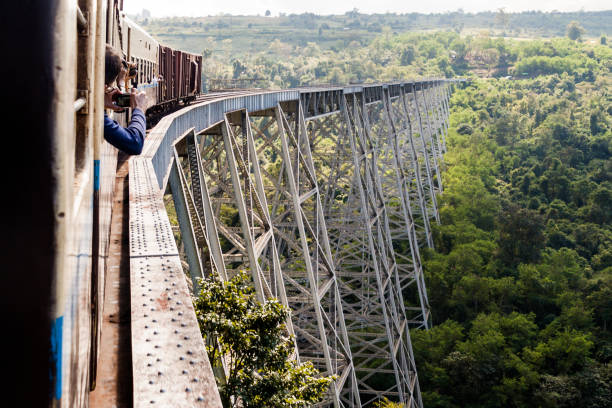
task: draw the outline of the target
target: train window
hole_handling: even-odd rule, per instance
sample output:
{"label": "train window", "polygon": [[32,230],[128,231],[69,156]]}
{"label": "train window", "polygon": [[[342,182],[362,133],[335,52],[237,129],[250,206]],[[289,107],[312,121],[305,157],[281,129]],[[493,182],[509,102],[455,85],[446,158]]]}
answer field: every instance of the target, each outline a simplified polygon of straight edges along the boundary
{"label": "train window", "polygon": [[136,74],[133,80],[133,85],[134,87],[138,84],[139,74],[140,76],[139,69],[139,61],[137,58],[135,59],[136,69],[137,69]]}
{"label": "train window", "polygon": [[190,79],[190,83],[192,88],[191,91],[193,93],[197,92],[197,77],[196,79],[197,73],[197,65],[195,61],[191,61],[190,66],[191,66]]}
{"label": "train window", "polygon": [[[76,116],[75,126],[74,157],[75,161],[74,166],[75,177],[84,169],[88,159],[88,155],[89,135],[87,121],[87,115],[82,115],[77,113]],[[83,181],[82,179],[77,177],[75,180],[75,184]]]}

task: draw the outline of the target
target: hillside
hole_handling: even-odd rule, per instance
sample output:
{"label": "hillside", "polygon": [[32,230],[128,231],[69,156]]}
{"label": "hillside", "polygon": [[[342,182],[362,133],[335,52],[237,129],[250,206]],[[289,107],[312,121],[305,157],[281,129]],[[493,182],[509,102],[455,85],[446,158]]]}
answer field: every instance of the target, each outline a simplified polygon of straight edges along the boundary
{"label": "hillside", "polygon": [[[585,45],[580,52],[585,52],[601,42],[607,42],[606,34],[612,26],[612,12],[549,13],[531,12],[512,14],[500,12],[469,14],[457,12],[442,14],[392,14],[366,15],[353,11],[344,15],[328,16],[305,14],[274,17],[248,16],[223,16],[192,18],[139,19],[142,25],[162,43],[204,55],[205,61],[203,73],[205,90],[232,87],[282,88],[316,84],[339,84],[421,77],[471,75],[480,77],[529,76],[539,69],[544,73],[589,69],[581,64],[592,59],[570,61],[569,53],[578,50],[569,40],[562,40],[571,21],[577,21],[584,31],[581,36]],[[564,58],[550,66],[551,61],[540,58]],[[535,42],[530,37],[557,36],[552,38],[541,38]],[[524,57],[532,57],[516,67],[517,62]],[[555,47],[566,55],[553,55]],[[528,46],[518,47],[519,42],[529,42]],[[562,46],[550,45],[568,42]],[[562,62],[566,67],[557,66]]]}
{"label": "hillside", "polygon": [[563,13],[557,12],[546,13],[540,12],[507,13],[499,12],[465,13],[459,11],[439,14],[397,14],[393,13],[369,15],[354,10],[341,15],[321,16],[310,13],[273,16],[234,16],[182,17],[155,19],[147,19],[137,16],[132,16],[149,32],[164,43],[194,52],[200,53],[207,49],[228,59],[234,56],[240,56],[265,51],[276,39],[286,43],[292,49],[305,47],[310,42],[314,42],[323,50],[339,51],[351,45],[362,46],[370,44],[376,34],[388,30],[395,35],[407,32],[452,31],[466,35],[474,35],[486,30],[489,35],[527,38],[564,36],[566,26],[572,21],[577,21],[585,28],[588,38],[612,34],[612,11]]}

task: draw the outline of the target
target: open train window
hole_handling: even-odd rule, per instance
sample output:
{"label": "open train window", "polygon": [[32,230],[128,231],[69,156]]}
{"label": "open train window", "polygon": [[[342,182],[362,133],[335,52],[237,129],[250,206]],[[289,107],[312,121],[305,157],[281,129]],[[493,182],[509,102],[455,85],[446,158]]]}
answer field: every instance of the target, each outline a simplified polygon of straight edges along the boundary
{"label": "open train window", "polygon": [[131,27],[128,27],[127,44],[127,53],[130,58],[130,61],[133,62],[133,59],[131,49]]}
{"label": "open train window", "polygon": [[[132,86],[135,87],[136,87],[138,82],[139,73],[138,70],[135,76],[132,80]],[[139,62],[138,58],[133,57],[133,63],[136,64],[137,70],[139,69]]]}
{"label": "open train window", "polygon": [[193,93],[197,92],[197,65],[195,61],[191,61],[190,83],[192,88],[191,91]]}

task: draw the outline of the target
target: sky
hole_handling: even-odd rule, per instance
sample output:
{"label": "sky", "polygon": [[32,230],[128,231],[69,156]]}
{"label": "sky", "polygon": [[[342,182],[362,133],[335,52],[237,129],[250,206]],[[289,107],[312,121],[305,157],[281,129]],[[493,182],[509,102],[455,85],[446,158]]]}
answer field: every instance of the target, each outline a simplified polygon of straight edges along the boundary
{"label": "sky", "polygon": [[612,3],[608,0],[467,0],[460,1],[454,0],[429,0],[425,1],[405,0],[312,0],[306,1],[284,0],[227,0],[223,1],[195,0],[124,0],[124,10],[129,14],[138,14],[144,9],[149,10],[153,17],[176,16],[200,16],[217,15],[221,13],[227,13],[235,15],[263,15],[269,9],[274,16],[281,12],[289,14],[294,13],[312,12],[318,14],[342,14],[355,8],[364,13],[380,13],[391,12],[406,13],[410,12],[433,13],[452,11],[462,8],[466,12],[474,12],[492,10],[496,10],[503,7],[508,12],[535,10],[549,11],[608,10],[612,9]]}

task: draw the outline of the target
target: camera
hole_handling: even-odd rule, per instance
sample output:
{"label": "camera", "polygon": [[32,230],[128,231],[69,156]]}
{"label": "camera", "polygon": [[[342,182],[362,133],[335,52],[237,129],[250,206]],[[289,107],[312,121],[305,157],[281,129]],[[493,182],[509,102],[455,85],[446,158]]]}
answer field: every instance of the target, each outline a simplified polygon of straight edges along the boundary
{"label": "camera", "polygon": [[130,93],[118,93],[113,96],[113,101],[120,107],[130,107],[131,103],[131,97]]}

